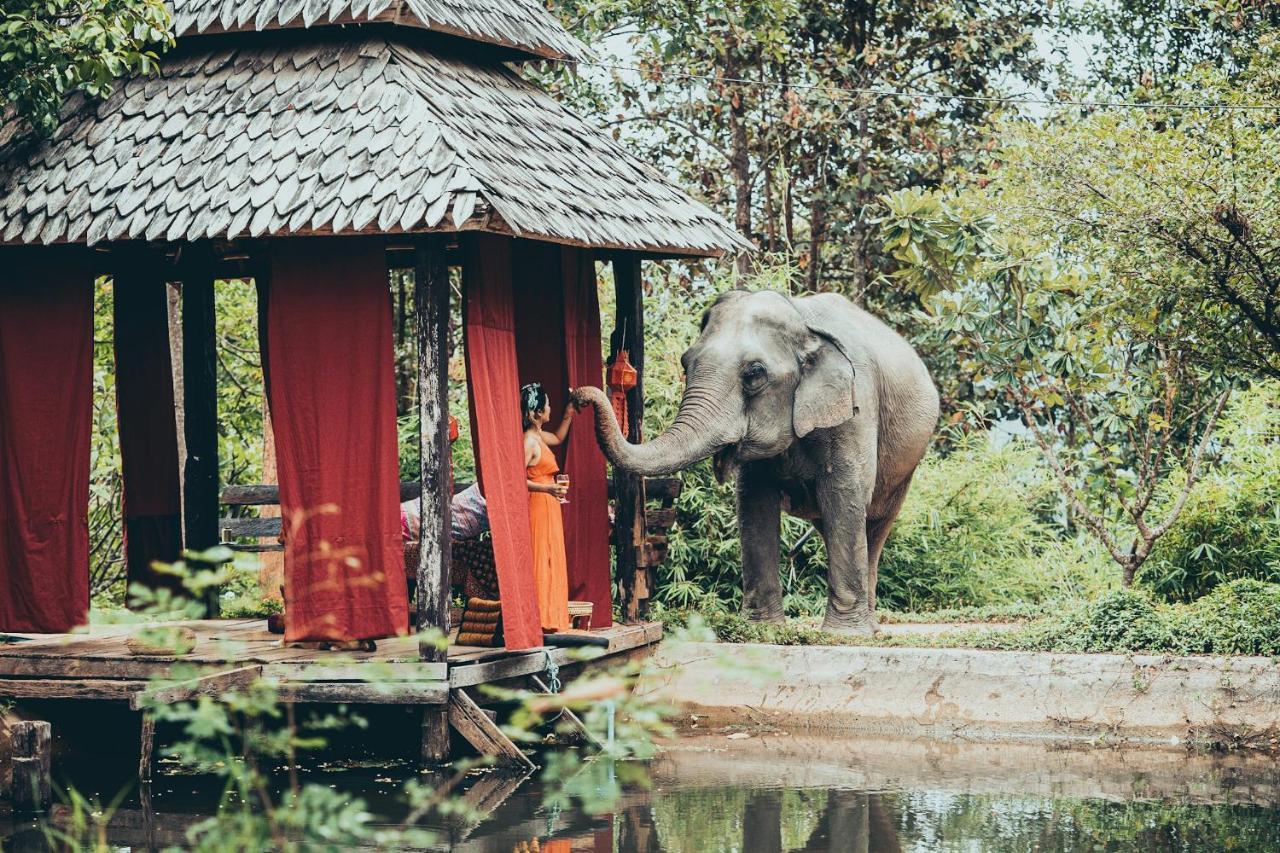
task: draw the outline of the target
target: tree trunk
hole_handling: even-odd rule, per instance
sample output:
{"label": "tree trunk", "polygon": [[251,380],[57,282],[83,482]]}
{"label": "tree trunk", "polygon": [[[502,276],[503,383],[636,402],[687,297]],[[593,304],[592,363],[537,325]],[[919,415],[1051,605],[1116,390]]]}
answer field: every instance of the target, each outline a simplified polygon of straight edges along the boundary
{"label": "tree trunk", "polygon": [[[729,114],[731,169],[735,190],[735,206],[734,223],[737,230],[748,240],[752,240],[752,189],[750,153],[745,119],[746,115],[745,90],[736,84],[729,84],[730,109]],[[738,78],[740,66],[736,54],[737,46],[735,42],[731,42],[726,50],[725,77]],[[738,254],[736,262],[739,273],[750,272],[751,258],[746,252]]]}
{"label": "tree trunk", "polygon": [[821,190],[820,186],[815,188],[815,193],[810,206],[810,241],[807,274],[807,287],[810,292],[818,292],[821,284],[821,247],[825,225],[825,206],[819,194]]}

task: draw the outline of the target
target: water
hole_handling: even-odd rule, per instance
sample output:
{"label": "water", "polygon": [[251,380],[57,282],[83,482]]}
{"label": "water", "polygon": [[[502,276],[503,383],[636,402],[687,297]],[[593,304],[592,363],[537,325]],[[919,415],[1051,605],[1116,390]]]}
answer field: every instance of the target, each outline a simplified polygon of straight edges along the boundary
{"label": "water", "polygon": [[[782,851],[1020,851],[1280,851],[1280,772],[1273,757],[1193,753],[1180,749],[1057,748],[1034,744],[1000,744],[762,734],[732,737],[722,731],[683,739],[644,768],[652,784],[624,786],[621,797],[602,810],[547,807],[540,783],[493,773],[475,774],[464,793],[487,814],[479,822],[436,818],[440,851],[505,852],[530,850],[638,853],[778,853]],[[159,774],[145,801],[135,792],[122,803],[107,837],[120,850],[181,844],[183,831],[210,811],[219,793],[214,779],[178,773],[170,766]],[[395,821],[405,813],[396,791],[404,780],[419,775],[409,762],[369,764],[349,761],[306,767],[303,778],[364,798],[374,812]],[[24,823],[0,824],[6,849],[44,850],[40,834]],[[79,786],[107,795],[115,788],[98,764],[75,768]],[[633,772],[639,768],[596,766],[602,777]]]}

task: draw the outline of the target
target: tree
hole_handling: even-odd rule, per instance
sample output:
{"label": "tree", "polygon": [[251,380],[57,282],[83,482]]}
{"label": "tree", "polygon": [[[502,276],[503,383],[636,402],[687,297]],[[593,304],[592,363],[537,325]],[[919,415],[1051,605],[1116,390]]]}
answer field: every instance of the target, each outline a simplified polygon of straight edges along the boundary
{"label": "tree", "polygon": [[[888,304],[897,294],[878,290],[877,268],[886,260],[871,236],[871,216],[879,194],[906,186],[936,185],[951,168],[977,158],[987,138],[983,127],[993,104],[967,97],[995,94],[1006,79],[1037,80],[1041,69],[1031,32],[1046,21],[1049,4],[1038,0],[891,0],[887,2],[835,2],[831,0],[748,0],[730,5],[721,0],[663,3],[617,0],[604,3],[579,1],[560,4],[569,24],[598,45],[626,39],[625,62],[643,71],[616,70],[605,79],[590,74],[558,80],[560,90],[610,116],[614,127],[732,216],[738,229],[768,252],[784,254],[805,268],[807,288],[841,290],[857,298]],[[905,96],[872,92],[905,91]]]}
{"label": "tree", "polygon": [[158,56],[155,51],[171,45],[170,17],[163,0],[3,0],[0,4],[0,107],[7,107],[39,133],[49,135],[56,127],[62,103],[68,93],[80,89],[98,97],[109,93],[113,79],[131,71],[152,72]]}
{"label": "tree", "polygon": [[1103,90],[1141,97],[1165,90],[1200,65],[1211,65],[1235,74],[1243,69],[1259,27],[1280,25],[1280,8],[1276,4],[1246,0],[1087,0],[1062,5],[1057,30],[1089,44],[1085,83]]}
{"label": "tree", "polygon": [[1065,496],[1071,516],[1099,540],[1122,570],[1123,583],[1128,586],[1156,543],[1175,523],[1196,483],[1230,387],[1220,374],[1201,365],[1184,315],[1152,309],[1126,267],[1100,264],[1066,244],[1050,242],[1052,215],[1046,216],[1038,233],[1020,226],[1031,213],[1009,220],[1007,210],[1026,211],[1023,185],[1002,175],[984,191],[951,198],[905,190],[890,198],[883,231],[886,248],[904,265],[896,279],[912,286],[925,300],[934,334],[953,350],[987,405],[977,411],[985,420],[1014,413],[1041,452]]}
{"label": "tree", "polygon": [[1183,77],[1165,96],[1170,103],[1212,105],[1189,109],[1108,110],[1010,129],[996,180],[1004,187],[1014,187],[1019,209],[1005,216],[1011,226],[1069,246],[1086,260],[1119,274],[1140,302],[1189,324],[1184,335],[1201,364],[1230,369],[1245,375],[1280,376],[1280,191],[1275,178],[1280,147],[1280,39],[1273,32],[1260,37],[1241,74],[1207,66]]}

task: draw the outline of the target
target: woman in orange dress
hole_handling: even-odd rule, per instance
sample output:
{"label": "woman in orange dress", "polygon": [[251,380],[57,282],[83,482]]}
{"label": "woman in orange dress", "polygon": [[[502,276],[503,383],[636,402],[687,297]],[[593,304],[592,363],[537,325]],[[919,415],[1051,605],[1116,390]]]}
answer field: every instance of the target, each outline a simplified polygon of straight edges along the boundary
{"label": "woman in orange dress", "polygon": [[560,445],[566,438],[577,410],[571,402],[567,407],[559,427],[553,432],[542,429],[551,419],[549,400],[540,383],[532,383],[521,388],[521,398],[527,483],[530,494],[530,521],[532,540],[534,577],[538,595],[543,632],[550,633],[569,628],[567,566],[560,499],[566,496],[569,486],[556,483],[554,477],[560,471],[551,447]]}

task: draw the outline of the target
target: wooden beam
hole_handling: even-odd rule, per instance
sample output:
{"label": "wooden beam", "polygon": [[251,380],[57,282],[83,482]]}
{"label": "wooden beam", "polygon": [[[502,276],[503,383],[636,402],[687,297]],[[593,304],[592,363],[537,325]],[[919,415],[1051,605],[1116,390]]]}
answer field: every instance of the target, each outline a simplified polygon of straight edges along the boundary
{"label": "wooden beam", "polygon": [[283,684],[277,689],[281,701],[322,703],[426,705],[443,705],[448,701],[449,691],[447,684],[442,681],[425,682],[304,682]]}
{"label": "wooden beam", "polygon": [[[417,240],[415,252],[415,308],[417,321],[419,438],[421,501],[421,545],[417,570],[417,623],[419,632],[433,628],[448,634],[451,563],[450,527],[451,523],[450,452],[448,432],[448,379],[450,308],[449,270],[445,262],[441,237],[429,236]],[[423,660],[439,662],[447,659],[447,649],[425,641],[418,647]]]}
{"label": "wooden beam", "polygon": [[[631,363],[637,370],[637,386],[628,393],[627,402],[628,412],[627,439],[634,443],[641,441],[643,436],[644,396],[643,392],[644,338],[643,291],[640,257],[634,253],[616,253],[612,260],[615,285],[616,304],[615,329],[611,337],[611,362],[622,349],[628,349]],[[640,620],[647,611],[647,603],[637,595],[637,571],[644,571],[637,559],[637,548],[644,542],[644,479],[613,467],[613,490],[615,497],[615,513],[614,528],[616,574],[620,585],[624,620],[631,623]]]}
{"label": "wooden beam", "polygon": [[[567,720],[570,725],[577,733],[581,740],[592,745],[597,748],[603,748],[603,744],[591,732],[580,718],[568,707],[562,707],[560,714],[561,718]],[[529,679],[539,691],[548,696],[555,695],[539,676],[533,675]]]}
{"label": "wooden beam", "polygon": [[0,697],[19,699],[66,699],[127,700],[134,694],[146,689],[149,682],[138,680],[98,679],[6,679],[0,683]]}
{"label": "wooden beam", "polygon": [[[251,485],[229,485],[223,489],[220,499],[222,504],[246,506],[279,505],[279,486],[274,484],[253,484]],[[400,501],[404,502],[418,497],[421,493],[421,483],[416,481],[400,483]]]}
{"label": "wooden beam", "polygon": [[453,728],[482,755],[492,757],[499,766],[521,767],[531,770],[536,767],[533,763],[482,710],[463,690],[455,690],[450,693],[448,711],[449,721]]}
{"label": "wooden beam", "polygon": [[51,727],[48,722],[32,721],[21,721],[10,725],[12,776],[11,796],[14,810],[21,813],[44,812],[51,803]]}
{"label": "wooden beam", "polygon": [[[198,551],[213,547],[219,540],[217,425],[217,377],[214,284],[215,259],[210,247],[204,244],[189,245],[182,263],[182,306],[184,410],[183,425],[187,455],[183,481],[185,543],[187,548]],[[206,611],[211,618],[218,615],[219,591],[213,587],[206,595]]]}
{"label": "wooden beam", "polygon": [[210,673],[188,680],[155,689],[149,689],[133,695],[130,699],[131,709],[138,710],[152,704],[166,705],[190,700],[202,695],[217,695],[227,691],[249,686],[262,677],[262,666],[254,665]]}

